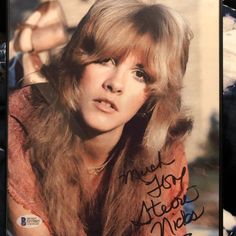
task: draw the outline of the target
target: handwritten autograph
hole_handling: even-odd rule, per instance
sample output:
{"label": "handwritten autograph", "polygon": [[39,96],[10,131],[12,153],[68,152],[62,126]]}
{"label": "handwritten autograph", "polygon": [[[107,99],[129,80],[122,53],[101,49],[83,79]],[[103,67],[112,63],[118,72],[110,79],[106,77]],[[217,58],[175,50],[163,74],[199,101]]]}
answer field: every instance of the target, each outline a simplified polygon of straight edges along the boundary
{"label": "handwritten autograph", "polygon": [[[170,231],[173,235],[176,235],[175,232],[184,225],[186,225],[193,221],[197,220],[203,215],[204,211],[204,206],[202,209],[200,213],[198,215],[197,213],[193,211],[190,213],[186,213],[182,210],[180,210],[180,215],[177,219],[173,219],[171,222],[168,217],[162,217],[166,214],[170,212],[174,209],[176,209],[180,206],[184,206],[184,204],[190,203],[196,201],[199,197],[199,193],[196,187],[197,186],[192,186],[188,188],[188,191],[192,189],[195,191],[196,196],[195,196],[191,199],[187,199],[187,194],[186,196],[185,194],[183,198],[180,198],[176,195],[169,206],[167,206],[161,202],[160,201],[156,202],[151,199],[150,202],[150,207],[146,201],[142,201],[142,206],[140,214],[137,220],[132,220],[131,222],[137,227],[143,226],[144,225],[153,224],[151,228],[151,233],[153,232],[155,228],[159,227],[160,235],[164,235],[165,230],[168,226]],[[161,220],[157,220],[156,222],[153,222],[154,219],[160,219],[161,216]],[[146,220],[142,221],[142,218],[144,218],[144,215]]]}
{"label": "handwritten autograph", "polygon": [[[183,210],[183,205],[195,202],[199,197],[199,193],[196,185],[188,187],[187,192],[184,196],[180,197],[179,195],[173,197],[172,201],[167,205],[165,204],[159,199],[165,189],[169,189],[178,184],[182,190],[184,178],[187,172],[186,167],[183,167],[179,177],[172,174],[163,175],[159,178],[154,172],[159,168],[173,164],[175,162],[175,158],[168,162],[164,162],[162,161],[160,153],[158,153],[158,161],[156,165],[153,164],[140,171],[134,169],[128,171],[120,176],[120,178],[126,185],[130,177],[131,182],[135,179],[140,181],[144,183],[145,185],[152,186],[150,191],[146,192],[150,199],[142,202],[141,210],[137,219],[130,221],[133,225],[139,228],[145,225],[151,225],[150,233],[156,232],[158,229],[160,233],[157,235],[164,236],[167,227],[174,236],[177,230],[193,221],[197,221],[204,213],[204,206],[201,210],[198,214],[193,210],[187,213]],[[193,196],[191,199],[187,197],[191,190]],[[146,177],[153,173],[152,178],[148,180],[144,177]],[[175,213],[174,214],[174,210],[180,208],[179,212]],[[174,215],[177,214],[179,216],[174,218],[170,215]],[[190,233],[188,233],[183,236],[188,236],[193,235]]]}
{"label": "handwritten autograph", "polygon": [[144,169],[139,171],[135,169],[129,170],[125,173],[119,176],[121,177],[118,178],[122,179],[122,182],[126,185],[130,176],[130,180],[133,181],[135,179],[141,180],[142,182],[146,182],[145,181],[144,177],[151,173],[155,172],[158,168],[162,168],[162,166],[166,166],[170,165],[175,162],[175,159],[173,159],[169,162],[166,162],[168,163],[162,161],[160,152],[158,152],[158,157],[157,164],[152,164]]}

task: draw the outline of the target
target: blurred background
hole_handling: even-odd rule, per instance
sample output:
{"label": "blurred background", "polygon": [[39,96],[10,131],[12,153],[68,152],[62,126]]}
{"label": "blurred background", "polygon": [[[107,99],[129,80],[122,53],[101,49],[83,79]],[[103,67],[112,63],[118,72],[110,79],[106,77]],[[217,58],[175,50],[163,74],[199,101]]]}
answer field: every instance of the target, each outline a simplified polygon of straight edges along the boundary
{"label": "blurred background", "polygon": [[[207,236],[219,235],[218,231],[219,223],[219,70],[219,64],[220,60],[219,55],[219,26],[220,18],[219,13],[220,5],[220,1],[210,0],[180,0],[176,1],[172,0],[151,0],[151,2],[162,3],[171,7],[179,11],[184,16],[191,26],[194,36],[191,44],[189,61],[185,78],[184,77],[183,100],[183,104],[188,112],[194,118],[194,125],[193,130],[186,143],[186,152],[190,170],[190,185],[197,185],[200,195],[199,199],[194,204],[194,208],[196,212],[201,210],[204,205],[205,211],[204,215],[198,220],[188,225],[190,232],[197,236],[209,235]],[[33,9],[44,0],[10,0],[10,12],[9,23],[10,35],[9,40],[13,37],[14,29],[31,14]],[[68,27],[72,31],[89,8],[94,2],[94,0],[59,0],[64,11]],[[145,1],[150,2],[150,0]]]}

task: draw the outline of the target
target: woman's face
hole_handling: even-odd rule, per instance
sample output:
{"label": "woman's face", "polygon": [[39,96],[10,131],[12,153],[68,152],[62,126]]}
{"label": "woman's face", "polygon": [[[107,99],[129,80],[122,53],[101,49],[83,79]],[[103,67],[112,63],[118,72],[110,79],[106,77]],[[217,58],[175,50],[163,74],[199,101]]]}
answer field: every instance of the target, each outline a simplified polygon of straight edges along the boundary
{"label": "woman's face", "polygon": [[145,102],[148,96],[147,85],[149,78],[145,71],[145,69],[138,59],[134,55],[129,55],[121,61],[116,61],[112,58],[108,58],[101,61],[89,64],[86,66],[79,84],[80,91],[79,98],[79,111],[85,123],[91,128],[103,132],[115,130],[122,132],[124,126],[137,112]]}

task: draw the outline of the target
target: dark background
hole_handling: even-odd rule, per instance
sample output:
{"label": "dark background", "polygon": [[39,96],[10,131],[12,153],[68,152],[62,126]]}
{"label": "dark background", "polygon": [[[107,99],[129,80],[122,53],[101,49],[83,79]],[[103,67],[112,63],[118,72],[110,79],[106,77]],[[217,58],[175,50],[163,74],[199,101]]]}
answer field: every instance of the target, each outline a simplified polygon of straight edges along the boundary
{"label": "dark background", "polygon": [[224,0],[223,3],[223,4],[228,6],[234,9],[236,9],[236,0]]}
{"label": "dark background", "polygon": [[0,17],[1,21],[0,22],[0,32],[6,32],[6,27],[7,29],[6,24],[6,15],[7,17],[6,11],[7,13],[6,6],[6,0],[1,0],[0,3],[0,8],[1,12]]}

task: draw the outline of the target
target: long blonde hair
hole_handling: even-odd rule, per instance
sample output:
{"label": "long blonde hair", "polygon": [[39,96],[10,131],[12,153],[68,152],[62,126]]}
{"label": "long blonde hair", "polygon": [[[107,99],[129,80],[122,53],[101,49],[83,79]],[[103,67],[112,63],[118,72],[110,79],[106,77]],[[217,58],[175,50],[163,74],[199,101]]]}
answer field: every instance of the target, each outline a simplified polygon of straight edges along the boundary
{"label": "long blonde hair", "polygon": [[[46,76],[55,95],[49,104],[35,91],[32,96],[32,102],[35,107],[29,135],[29,146],[31,150],[31,163],[38,179],[50,222],[55,235],[82,235],[90,230],[88,216],[93,219],[101,219],[98,226],[101,235],[131,235],[140,231],[145,236],[145,232],[140,229],[135,229],[128,219],[133,219],[140,209],[140,202],[144,197],[143,187],[139,182],[134,180],[124,184],[120,181],[119,176],[129,170],[134,168],[138,170],[145,166],[155,162],[158,151],[167,154],[173,143],[182,139],[191,128],[192,123],[190,119],[185,116],[181,109],[181,96],[182,80],[185,73],[188,56],[189,45],[192,34],[184,19],[177,12],[160,4],[149,5],[136,0],[98,0],[80,22],[70,41],[58,56],[42,68],[42,73]],[[84,177],[84,166],[75,149],[75,144],[78,137],[72,127],[71,122],[78,106],[79,80],[87,64],[109,57],[119,58],[126,56],[132,52],[141,57],[152,80],[147,85],[150,91],[150,97],[138,113],[126,124],[120,141],[111,153],[115,156],[106,169],[95,199],[90,197]],[[133,203],[132,209],[125,207],[128,201]]]}

